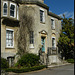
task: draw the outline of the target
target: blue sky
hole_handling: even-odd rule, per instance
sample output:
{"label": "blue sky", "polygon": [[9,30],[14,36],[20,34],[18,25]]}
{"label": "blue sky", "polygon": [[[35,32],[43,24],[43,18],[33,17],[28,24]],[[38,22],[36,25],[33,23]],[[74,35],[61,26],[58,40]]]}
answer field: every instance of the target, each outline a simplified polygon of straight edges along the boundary
{"label": "blue sky", "polygon": [[49,10],[54,13],[62,17],[62,14],[65,14],[66,18],[74,18],[74,0],[44,0],[44,2],[48,7],[49,5]]}

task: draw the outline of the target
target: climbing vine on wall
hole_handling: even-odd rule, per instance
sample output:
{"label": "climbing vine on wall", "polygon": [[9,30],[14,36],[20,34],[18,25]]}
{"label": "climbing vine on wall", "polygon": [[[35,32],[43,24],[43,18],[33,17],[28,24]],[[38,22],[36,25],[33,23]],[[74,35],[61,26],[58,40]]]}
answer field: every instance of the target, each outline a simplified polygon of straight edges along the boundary
{"label": "climbing vine on wall", "polygon": [[33,21],[34,18],[30,15],[29,10],[33,9],[31,8],[33,7],[22,6],[20,9],[20,23],[19,32],[18,36],[19,34],[18,39],[18,54],[22,55],[30,50],[28,50],[29,46],[29,37],[30,31],[34,30],[32,29]]}

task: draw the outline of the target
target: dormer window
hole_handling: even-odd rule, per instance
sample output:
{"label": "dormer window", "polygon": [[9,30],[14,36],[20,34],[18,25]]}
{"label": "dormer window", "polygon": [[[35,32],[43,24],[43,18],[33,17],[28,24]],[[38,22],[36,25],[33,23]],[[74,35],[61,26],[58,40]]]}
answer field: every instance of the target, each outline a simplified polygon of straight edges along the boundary
{"label": "dormer window", "polygon": [[6,16],[7,16],[7,2],[4,2],[3,5],[3,15]]}
{"label": "dormer window", "polygon": [[14,17],[15,19],[16,15],[16,4],[10,3],[10,17]]}

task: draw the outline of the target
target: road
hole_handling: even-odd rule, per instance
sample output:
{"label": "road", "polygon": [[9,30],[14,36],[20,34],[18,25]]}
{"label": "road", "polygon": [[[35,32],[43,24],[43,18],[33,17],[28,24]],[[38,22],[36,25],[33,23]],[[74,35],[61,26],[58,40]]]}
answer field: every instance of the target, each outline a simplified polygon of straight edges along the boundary
{"label": "road", "polygon": [[46,69],[46,70],[39,71],[35,72],[25,73],[17,74],[20,75],[74,75],[74,65],[72,64],[68,65],[66,65],[58,67]]}

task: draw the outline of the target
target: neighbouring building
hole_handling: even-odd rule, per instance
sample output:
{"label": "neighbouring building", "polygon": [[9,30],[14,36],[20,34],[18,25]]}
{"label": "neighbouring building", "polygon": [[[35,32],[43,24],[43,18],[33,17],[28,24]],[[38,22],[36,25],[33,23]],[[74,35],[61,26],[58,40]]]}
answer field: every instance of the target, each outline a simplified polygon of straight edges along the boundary
{"label": "neighbouring building", "polygon": [[[59,63],[61,62],[59,56],[57,44],[58,44],[58,38],[61,36],[59,35],[61,28],[61,17],[60,17],[57,15],[51,12],[49,12],[49,8],[45,3],[44,5],[44,0],[1,0],[1,57],[5,58],[9,60],[9,66],[12,66],[14,61],[15,63],[17,59],[16,54],[18,51],[17,43],[18,33],[19,35],[18,31],[20,27],[21,25],[22,27],[22,22],[21,24],[22,18],[21,20],[22,16],[21,15],[25,13],[22,13],[27,11],[27,15],[29,15],[33,18],[32,25],[33,23],[32,27],[32,31],[30,31],[30,37],[28,41],[29,41],[28,45],[29,43],[27,50],[28,48],[29,52],[33,53],[38,55],[40,52],[40,56],[41,62],[42,64],[46,64],[48,62],[48,65],[51,65],[53,63]],[[48,58],[48,61],[47,60]]]}

